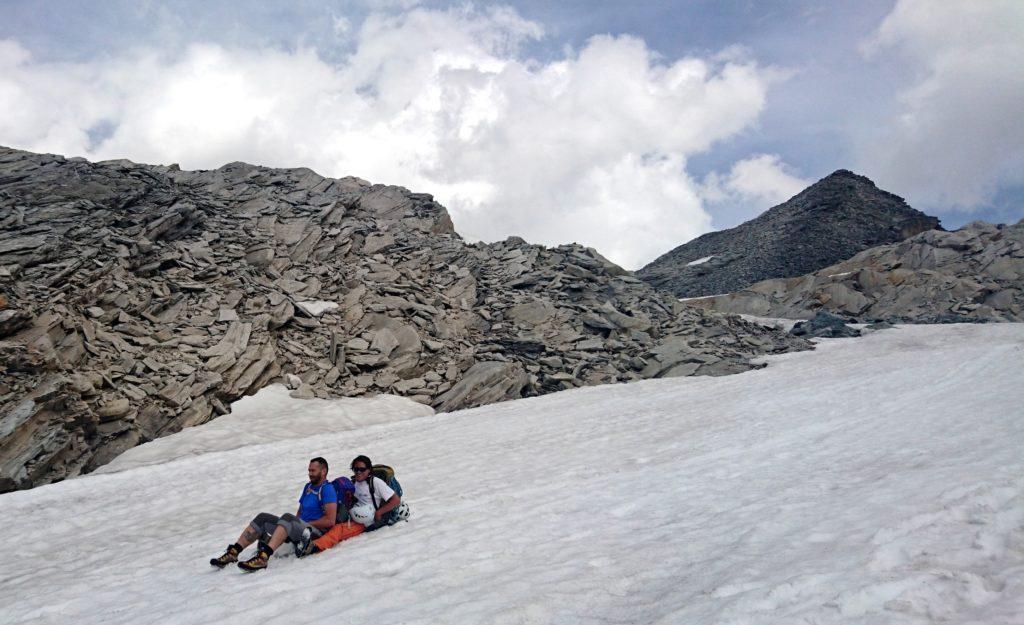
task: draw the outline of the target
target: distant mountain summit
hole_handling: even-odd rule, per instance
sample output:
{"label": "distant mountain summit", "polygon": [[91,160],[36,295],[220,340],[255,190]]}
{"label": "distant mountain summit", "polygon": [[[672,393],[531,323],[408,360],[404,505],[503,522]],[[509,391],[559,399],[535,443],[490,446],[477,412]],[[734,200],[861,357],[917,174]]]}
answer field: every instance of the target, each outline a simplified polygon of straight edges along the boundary
{"label": "distant mountain summit", "polygon": [[762,280],[803,275],[844,260],[867,248],[900,241],[924,231],[940,228],[939,220],[912,208],[901,197],[880,189],[868,178],[846,170],[838,170],[809,187],[786,202],[770,209],[758,217],[733,228],[703,235],[670,251],[638,271],[635,276],[658,288],[670,291],[679,297],[694,297],[735,292]]}

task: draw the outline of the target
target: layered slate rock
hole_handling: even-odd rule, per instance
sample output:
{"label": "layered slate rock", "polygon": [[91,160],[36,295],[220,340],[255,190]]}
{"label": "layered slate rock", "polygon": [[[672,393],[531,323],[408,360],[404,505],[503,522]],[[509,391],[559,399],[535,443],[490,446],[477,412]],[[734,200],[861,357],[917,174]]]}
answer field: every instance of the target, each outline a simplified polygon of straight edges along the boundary
{"label": "layered slate rock", "polygon": [[814,317],[809,320],[796,323],[789,333],[795,336],[822,338],[852,338],[861,336],[860,331],[847,325],[842,319],[823,310],[818,310]]}
{"label": "layered slate rock", "polygon": [[216,170],[189,172],[122,161],[96,163],[1,149],[0,170],[0,491],[41,484],[97,468],[131,446],[226,414],[232,401],[283,378],[297,397],[330,397],[393,393],[446,411],[581,386],[678,375],[717,375],[750,369],[753,357],[807,347],[807,342],[738,319],[687,307],[643,284],[590,249],[573,244],[550,249],[513,238],[494,244],[467,244],[455,232],[447,211],[429,195],[352,178],[330,179],[306,169],[270,169],[235,162]]}
{"label": "layered slate rock", "polygon": [[921,232],[939,227],[939,220],[912,208],[900,197],[879,189],[868,178],[840,169],[809,187],[788,201],[735,228],[709,233],[676,248],[639,270],[636,275],[657,288],[667,290],[682,298],[733,293],[765,279],[793,277],[809,273],[848,258],[860,251],[878,245],[900,241]]}
{"label": "layered slate rock", "polygon": [[953,232],[928,231],[902,242],[866,250],[845,261],[799,278],[763,281],[735,294],[691,300],[686,304],[722,311],[763,316],[809,319],[822,310],[851,321],[874,322],[946,323],[951,322],[1024,321],[1024,225],[1023,221],[1011,226],[975,222]]}

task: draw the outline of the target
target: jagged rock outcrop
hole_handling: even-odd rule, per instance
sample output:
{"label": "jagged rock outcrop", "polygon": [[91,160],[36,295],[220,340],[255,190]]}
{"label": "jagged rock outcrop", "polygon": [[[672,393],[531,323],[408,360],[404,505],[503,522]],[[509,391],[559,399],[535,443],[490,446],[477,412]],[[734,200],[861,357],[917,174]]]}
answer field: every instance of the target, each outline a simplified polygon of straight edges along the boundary
{"label": "jagged rock outcrop", "polygon": [[235,162],[213,171],[182,172],[175,166],[149,166],[120,161],[98,163],[0,148],[0,398],[0,491],[37,485],[94,469],[135,444],[205,422],[228,411],[231,402],[282,377],[300,398],[394,393],[445,411],[580,386],[675,375],[715,375],[749,369],[751,357],[807,347],[807,343],[738,319],[687,307],[630,276],[592,250],[574,244],[549,249],[514,238],[495,244],[467,244],[456,234],[446,210],[429,196],[353,178],[327,179],[307,169],[270,169]]}
{"label": "jagged rock outcrop", "polygon": [[845,170],[839,170],[809,187],[788,201],[737,227],[706,234],[672,250],[636,272],[636,276],[658,288],[667,290],[682,298],[733,293],[765,279],[794,277],[806,274],[848,258],[860,251],[881,244],[896,242],[939,226],[938,220],[908,206],[902,198],[877,188],[869,179]]}
{"label": "jagged rock outcrop", "polygon": [[900,243],[870,248],[845,261],[799,278],[763,281],[735,294],[690,300],[686,304],[722,311],[774,317],[811,318],[821,309],[848,320],[864,322],[876,321],[922,323],[1007,321],[1024,322],[1024,220],[1012,226],[975,222],[953,232],[931,230]]}
{"label": "jagged rock outcrop", "polygon": [[823,310],[818,310],[811,320],[797,322],[790,331],[791,335],[809,338],[849,338],[862,336],[860,330],[850,327],[842,319]]}

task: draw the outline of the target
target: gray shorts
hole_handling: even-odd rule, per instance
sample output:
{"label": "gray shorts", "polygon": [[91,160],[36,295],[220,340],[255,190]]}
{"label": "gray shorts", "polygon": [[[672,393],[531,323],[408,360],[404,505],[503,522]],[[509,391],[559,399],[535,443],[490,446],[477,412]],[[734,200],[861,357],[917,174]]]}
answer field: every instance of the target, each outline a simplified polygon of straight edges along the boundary
{"label": "gray shorts", "polygon": [[287,533],[288,540],[296,544],[301,538],[303,531],[307,527],[311,529],[312,537],[316,538],[322,535],[321,531],[290,513],[279,516],[268,513],[260,513],[251,521],[250,526],[260,534],[262,541],[267,542],[277,526],[283,527]]}

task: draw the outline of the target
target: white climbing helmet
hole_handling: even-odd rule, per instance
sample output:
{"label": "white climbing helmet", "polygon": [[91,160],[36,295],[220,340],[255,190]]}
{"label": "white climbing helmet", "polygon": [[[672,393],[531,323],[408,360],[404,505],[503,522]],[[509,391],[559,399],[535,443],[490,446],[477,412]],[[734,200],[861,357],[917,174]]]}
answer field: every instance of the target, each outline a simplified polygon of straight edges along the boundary
{"label": "white climbing helmet", "polygon": [[372,505],[368,504],[359,504],[350,509],[350,517],[356,522],[368,527],[374,523],[375,519],[375,511]]}
{"label": "white climbing helmet", "polygon": [[409,506],[405,502],[401,502],[394,512],[394,517],[396,522],[404,520],[407,521],[410,515]]}

